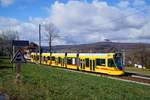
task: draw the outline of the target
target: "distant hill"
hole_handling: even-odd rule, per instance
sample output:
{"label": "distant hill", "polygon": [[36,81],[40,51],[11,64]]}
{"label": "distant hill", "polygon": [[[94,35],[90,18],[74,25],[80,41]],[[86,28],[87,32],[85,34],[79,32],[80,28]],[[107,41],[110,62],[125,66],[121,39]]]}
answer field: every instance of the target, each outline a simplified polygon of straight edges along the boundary
{"label": "distant hill", "polygon": [[[53,46],[52,48],[54,52],[111,52],[118,51],[118,52],[123,50],[127,52],[128,51],[134,50],[136,49],[138,45],[142,45],[147,48],[150,48],[150,44],[148,43],[126,43],[110,42],[97,42],[95,43],[86,44],[72,45],[61,45]],[[48,47],[44,46],[42,47],[44,52],[48,51]]]}

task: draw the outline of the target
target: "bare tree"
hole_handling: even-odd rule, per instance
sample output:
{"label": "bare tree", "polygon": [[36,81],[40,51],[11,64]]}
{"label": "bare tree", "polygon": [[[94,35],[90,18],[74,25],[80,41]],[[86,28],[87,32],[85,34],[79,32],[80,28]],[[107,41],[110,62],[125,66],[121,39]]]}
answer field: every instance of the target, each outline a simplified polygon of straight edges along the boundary
{"label": "bare tree", "polygon": [[45,29],[47,32],[46,36],[46,40],[48,40],[49,44],[50,60],[51,62],[52,48],[52,43],[55,39],[59,37],[58,34],[58,29],[53,25],[55,24],[50,23],[45,25]]}
{"label": "bare tree", "polygon": [[[11,49],[12,49],[11,45],[11,41],[14,40],[19,39],[19,36],[17,31],[9,30],[4,30],[6,31],[2,31],[2,33],[0,35],[0,41],[1,49],[3,53],[9,55],[13,52],[12,51]],[[4,53],[3,51],[4,49],[5,51]]]}
{"label": "bare tree", "polygon": [[7,41],[19,39],[19,36],[17,31],[9,30],[5,30],[7,31],[2,31],[1,38],[2,36],[3,40]]}
{"label": "bare tree", "polygon": [[147,47],[143,44],[141,43],[137,45],[136,50],[135,49],[132,53],[132,60],[134,63],[141,64],[143,68],[144,67],[149,68],[150,64],[150,48]]}

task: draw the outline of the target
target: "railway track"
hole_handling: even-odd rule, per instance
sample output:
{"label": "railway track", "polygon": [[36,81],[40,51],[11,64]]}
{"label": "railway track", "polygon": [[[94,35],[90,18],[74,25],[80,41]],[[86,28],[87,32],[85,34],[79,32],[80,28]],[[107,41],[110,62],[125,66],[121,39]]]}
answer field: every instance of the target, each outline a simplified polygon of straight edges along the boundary
{"label": "railway track", "polygon": [[121,76],[122,79],[131,80],[139,82],[146,83],[150,85],[150,76],[142,75],[137,73],[127,72],[126,72],[124,76]]}

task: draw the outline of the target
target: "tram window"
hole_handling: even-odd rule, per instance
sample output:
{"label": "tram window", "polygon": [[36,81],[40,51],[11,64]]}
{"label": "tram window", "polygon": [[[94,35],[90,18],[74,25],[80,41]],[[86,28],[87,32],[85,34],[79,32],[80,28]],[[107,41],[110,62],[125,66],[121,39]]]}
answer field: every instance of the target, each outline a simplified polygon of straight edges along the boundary
{"label": "tram window", "polygon": [[93,70],[95,70],[95,60],[93,60]]}
{"label": "tram window", "polygon": [[108,66],[111,67],[115,67],[115,65],[113,59],[108,59]]}
{"label": "tram window", "polygon": [[33,58],[34,59],[37,57],[34,55]]}
{"label": "tram window", "polygon": [[62,59],[61,67],[62,66],[64,66],[64,59]]}
{"label": "tram window", "polygon": [[47,59],[50,60],[50,56],[48,56]]}
{"label": "tram window", "polygon": [[43,59],[45,61],[46,60],[45,57],[45,55]]}
{"label": "tram window", "polygon": [[39,56],[36,56],[36,59],[39,60]]}
{"label": "tram window", "polygon": [[55,57],[53,55],[51,59],[53,60],[51,61],[55,61]]}
{"label": "tram window", "polygon": [[105,66],[105,59],[96,59],[96,65],[99,66]]}
{"label": "tram window", "polygon": [[81,58],[80,63],[81,61],[80,65],[82,68],[83,62]]}
{"label": "tram window", "polygon": [[86,67],[89,67],[89,58],[87,58],[85,59],[86,63]]}
{"label": "tram window", "polygon": [[72,64],[72,58],[67,58],[67,64]]}
{"label": "tram window", "polygon": [[72,58],[72,64],[75,65],[76,63],[76,59],[74,58]]}
{"label": "tram window", "polygon": [[35,58],[34,54],[32,58],[35,59]]}
{"label": "tram window", "polygon": [[55,59],[55,63],[58,63],[58,58],[56,57]]}
{"label": "tram window", "polygon": [[92,60],[90,60],[90,70],[92,70]]}
{"label": "tram window", "polygon": [[62,58],[58,57],[58,63],[61,63],[61,59]]}

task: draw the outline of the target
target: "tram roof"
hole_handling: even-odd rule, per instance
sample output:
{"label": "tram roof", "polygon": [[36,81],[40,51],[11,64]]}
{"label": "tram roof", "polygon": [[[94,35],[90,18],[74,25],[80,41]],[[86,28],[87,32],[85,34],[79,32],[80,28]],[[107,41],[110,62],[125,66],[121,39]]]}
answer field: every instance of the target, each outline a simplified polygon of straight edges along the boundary
{"label": "tram roof", "polygon": [[[115,53],[79,53],[79,56],[102,56],[113,55]],[[67,53],[68,56],[76,56],[78,54],[76,53]],[[52,55],[65,55],[65,53],[52,53]],[[42,53],[43,55],[47,55],[51,53]],[[33,54],[38,54],[39,56],[39,53],[30,53]]]}

